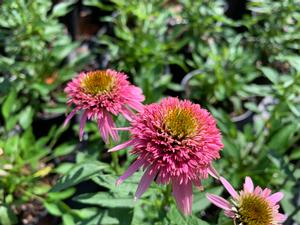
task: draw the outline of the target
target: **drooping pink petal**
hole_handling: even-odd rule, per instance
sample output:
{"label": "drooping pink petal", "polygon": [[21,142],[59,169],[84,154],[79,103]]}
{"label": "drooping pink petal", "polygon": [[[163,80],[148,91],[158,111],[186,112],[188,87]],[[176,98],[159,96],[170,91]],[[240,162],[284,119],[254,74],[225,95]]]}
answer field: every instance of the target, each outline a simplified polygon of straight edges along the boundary
{"label": "drooping pink petal", "polygon": [[122,131],[127,131],[131,129],[131,127],[121,127],[117,128],[119,127],[116,127],[112,128],[113,130]]}
{"label": "drooping pink petal", "polygon": [[192,205],[193,197],[192,188],[192,184],[190,181],[187,183],[179,183],[181,182],[177,180],[173,180],[172,183],[173,194],[175,198],[177,205],[180,211],[185,215],[190,215],[192,212]]}
{"label": "drooping pink petal", "polygon": [[208,168],[208,173],[213,177],[216,179],[219,179],[220,177],[218,173],[212,165],[211,163],[210,166]]}
{"label": "drooping pink petal", "polygon": [[78,111],[76,108],[71,111],[71,112],[66,118],[64,122],[63,127],[65,127],[71,119],[76,113]]}
{"label": "drooping pink petal", "polygon": [[195,179],[197,180],[193,180],[193,183],[198,190],[203,191],[204,189],[202,185],[202,183],[200,179]]}
{"label": "drooping pink petal", "polygon": [[126,148],[132,145],[133,145],[134,141],[132,140],[128,140],[130,141],[127,141],[110,149],[109,148],[108,152],[113,152],[118,151],[122,149]]}
{"label": "drooping pink petal", "polygon": [[213,194],[206,194],[207,199],[212,203],[218,207],[223,209],[226,210],[231,210],[231,205],[228,201],[223,198]]}
{"label": "drooping pink petal", "polygon": [[117,130],[111,128],[115,128],[115,124],[113,120],[111,115],[108,113],[106,113],[106,115],[107,121],[106,119],[108,130],[109,132],[114,141],[117,142],[119,141],[119,136]]}
{"label": "drooping pink petal", "polygon": [[232,186],[225,178],[221,177],[220,176],[220,180],[223,185],[229,193],[234,199],[237,199],[238,198],[238,194],[237,193]]}
{"label": "drooping pink petal", "polygon": [[89,111],[84,111],[81,118],[80,123],[80,129],[79,134],[80,140],[81,142],[83,137],[84,131],[84,127],[86,123],[88,112]]}
{"label": "drooping pink petal", "polygon": [[281,200],[283,198],[284,194],[282,192],[279,192],[275,193],[268,197],[267,199],[274,204],[275,204]]}
{"label": "drooping pink petal", "polygon": [[104,115],[102,118],[98,117],[98,128],[102,137],[102,138],[106,144],[107,143],[109,142],[109,133],[108,128],[107,117]]}
{"label": "drooping pink petal", "polygon": [[154,179],[157,173],[157,171],[155,171],[151,168],[153,167],[149,167],[144,174],[139,184],[135,194],[135,200],[136,200],[141,197],[141,196],[148,188]]}
{"label": "drooping pink petal", "polygon": [[246,177],[245,180],[244,186],[244,190],[247,192],[252,193],[254,189],[254,185],[251,178],[250,177]]}
{"label": "drooping pink petal", "polygon": [[141,167],[142,167],[145,162],[145,159],[141,159],[143,158],[135,160],[135,162],[129,166],[127,170],[123,175],[119,177],[116,183],[116,185],[119,185],[130,176],[135,172]]}
{"label": "drooping pink petal", "polygon": [[134,116],[134,113],[125,107],[123,107],[120,111],[124,117],[125,118],[129,121],[133,121],[132,120]]}

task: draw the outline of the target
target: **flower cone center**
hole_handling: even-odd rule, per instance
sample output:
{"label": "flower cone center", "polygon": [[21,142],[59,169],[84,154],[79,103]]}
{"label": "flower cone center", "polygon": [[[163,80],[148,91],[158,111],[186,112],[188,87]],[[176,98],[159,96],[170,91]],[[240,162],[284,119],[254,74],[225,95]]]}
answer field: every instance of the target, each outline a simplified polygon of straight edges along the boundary
{"label": "flower cone center", "polygon": [[267,225],[272,224],[273,219],[272,212],[272,208],[270,207],[268,202],[263,198],[259,196],[252,194],[246,194],[241,198],[238,210],[239,217],[240,215],[239,221],[241,224],[250,225]]}
{"label": "flower cone center", "polygon": [[178,139],[183,139],[186,137],[192,136],[196,131],[198,126],[197,121],[191,110],[184,109],[180,108],[173,108],[175,109],[170,109],[167,113],[165,119],[165,128],[167,132],[175,138]]}
{"label": "flower cone center", "polygon": [[114,77],[109,74],[106,71],[102,70],[104,71],[98,70],[100,71],[95,71],[87,73],[81,84],[82,88],[83,88],[85,93],[93,95],[97,95],[109,92],[113,89],[115,82],[115,81]]}

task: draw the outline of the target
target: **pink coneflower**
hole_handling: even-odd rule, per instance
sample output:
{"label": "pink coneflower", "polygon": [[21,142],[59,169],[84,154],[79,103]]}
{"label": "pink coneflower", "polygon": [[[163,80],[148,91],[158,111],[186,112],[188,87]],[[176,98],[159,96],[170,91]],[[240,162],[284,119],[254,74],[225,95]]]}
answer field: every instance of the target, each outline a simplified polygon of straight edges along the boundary
{"label": "pink coneflower", "polygon": [[272,194],[270,189],[266,188],[264,190],[258,186],[254,188],[254,185],[250,177],[246,177],[244,185],[244,189],[238,194],[227,180],[222,177],[221,176],[220,180],[223,185],[232,197],[230,202],[226,200],[221,197],[211,194],[207,194],[207,199],[217,206],[225,210],[225,215],[233,219],[235,224],[244,225],[277,225],[281,224],[286,220],[286,216],[278,212],[279,206],[278,202],[283,198],[283,193],[279,192]]}
{"label": "pink coneflower", "polygon": [[65,126],[78,110],[82,110],[83,112],[80,123],[80,130],[79,135],[81,141],[83,134],[83,130],[87,119],[91,119],[93,118],[97,119],[99,130],[106,144],[109,140],[109,135],[116,141],[118,141],[118,135],[117,131],[113,129],[115,126],[112,115],[116,116],[121,113],[126,119],[131,120],[134,114],[131,109],[138,111],[142,111],[143,107],[141,103],[144,99],[141,89],[130,84],[127,80],[127,76],[123,73],[108,69],[109,70],[100,70],[88,72],[87,73],[83,72],[81,73],[71,81],[67,85],[65,89],[68,99],[67,103],[71,106],[73,103],[75,107],[67,117],[64,124]]}
{"label": "pink coneflower", "polygon": [[212,161],[220,157],[219,152],[223,146],[220,133],[216,126],[216,122],[207,110],[201,108],[199,104],[194,104],[187,100],[181,100],[169,97],[163,100],[159,103],[155,103],[144,107],[144,111],[138,114],[131,123],[132,127],[128,128],[132,136],[131,140],[113,148],[109,151],[116,151],[125,148],[129,146],[133,146],[131,153],[138,157],[135,161],[122,176],[118,179],[117,184],[121,183],[141,167],[145,168],[145,172],[140,182],[134,197],[139,198],[146,190],[154,179],[159,184],[167,184],[171,183],[174,197],[180,210],[186,215],[191,214],[192,204],[192,185],[201,188],[201,179],[207,178],[209,173],[214,176],[218,176],[212,165]]}

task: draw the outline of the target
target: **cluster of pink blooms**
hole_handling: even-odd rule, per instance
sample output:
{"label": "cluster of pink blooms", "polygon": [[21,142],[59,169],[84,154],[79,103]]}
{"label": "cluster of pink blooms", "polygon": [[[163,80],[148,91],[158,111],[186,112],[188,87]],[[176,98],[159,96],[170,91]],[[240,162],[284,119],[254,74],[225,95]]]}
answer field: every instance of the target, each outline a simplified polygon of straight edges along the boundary
{"label": "cluster of pink blooms", "polygon": [[[244,185],[244,189],[239,195],[224,178],[220,178],[213,166],[212,162],[220,157],[220,151],[223,147],[220,132],[216,125],[216,121],[208,111],[189,101],[171,97],[163,99],[160,103],[155,103],[144,106],[142,103],[144,99],[141,89],[129,83],[125,74],[112,70],[100,70],[81,74],[69,82],[65,90],[68,98],[68,104],[75,107],[67,117],[65,125],[78,111],[82,112],[79,135],[81,140],[83,135],[83,129],[87,119],[96,118],[100,133],[105,142],[109,144],[110,136],[114,141],[118,141],[118,130],[128,130],[131,136],[130,140],[109,150],[113,152],[132,146],[133,148],[131,152],[136,158],[125,173],[117,181],[118,185],[142,167],[144,172],[135,194],[135,199],[139,198],[147,189],[153,181],[159,184],[171,185],[174,197],[178,207],[184,215],[192,214],[193,186],[202,189],[201,180],[206,178],[210,175],[219,180],[233,197],[230,202],[218,196],[208,194],[207,198],[215,205],[225,210],[225,215],[233,219],[237,224],[252,225],[264,225],[281,224],[286,217],[278,212],[279,207],[278,203],[283,196],[280,192],[272,195],[270,189],[254,188],[251,178],[247,177]],[[130,123],[130,127],[116,128],[112,117],[122,114]]]}

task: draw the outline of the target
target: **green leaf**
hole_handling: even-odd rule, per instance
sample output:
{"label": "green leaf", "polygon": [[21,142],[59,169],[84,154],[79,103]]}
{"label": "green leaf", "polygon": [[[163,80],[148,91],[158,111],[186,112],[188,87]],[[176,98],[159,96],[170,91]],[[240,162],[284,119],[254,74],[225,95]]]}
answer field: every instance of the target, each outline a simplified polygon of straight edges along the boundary
{"label": "green leaf", "polygon": [[70,172],[70,169],[75,165],[72,163],[61,163],[58,167],[54,169],[55,172],[59,174],[66,174],[69,170]]}
{"label": "green leaf", "polygon": [[224,150],[223,149],[224,153],[224,154],[228,156],[227,158],[231,158],[230,157],[236,161],[238,161],[240,158],[240,151],[238,146],[237,146],[235,141],[231,139],[224,137],[223,136]]}
{"label": "green leaf", "polygon": [[209,225],[208,223],[204,221],[199,218],[195,217],[197,216],[191,215],[193,216],[187,217],[186,221],[188,225]]}
{"label": "green leaf", "polygon": [[74,150],[75,146],[74,145],[70,145],[65,143],[65,144],[60,145],[54,149],[54,156],[57,157],[69,154],[70,153]]}
{"label": "green leaf", "polygon": [[76,190],[75,188],[70,188],[68,189],[63,191],[57,192],[51,192],[47,194],[49,195],[47,195],[50,200],[62,200],[68,198],[74,194]]}
{"label": "green leaf", "polygon": [[225,216],[223,212],[221,212],[220,214],[219,212],[218,224],[227,225],[233,225],[233,223],[232,219],[229,218]]}
{"label": "green leaf", "polygon": [[[193,209],[192,209],[194,213],[197,213],[202,211],[206,209],[211,204],[207,199],[204,192],[196,192],[194,195],[193,205]],[[208,193],[212,194],[219,195],[222,193],[223,189],[223,187],[213,187],[215,188],[206,189],[205,192]]]}
{"label": "green leaf", "polygon": [[243,90],[248,93],[252,95],[263,96],[267,96],[271,94],[272,90],[272,88],[268,85],[260,85],[254,84],[251,84],[243,86]]}
{"label": "green leaf", "polygon": [[[80,221],[78,225],[93,225],[98,224],[113,225],[117,225],[121,224],[119,220],[113,217],[109,216],[108,210],[98,210],[94,212],[93,211],[93,215],[89,215],[86,219]],[[82,209],[81,211],[87,211],[86,209]],[[89,209],[88,211],[91,213],[91,212]],[[77,211],[78,213],[78,210]]]}
{"label": "green leaf", "polygon": [[31,127],[29,127],[29,128],[25,130],[25,131],[21,137],[20,142],[20,146],[22,150],[29,151],[27,150],[33,147],[33,145],[34,141],[35,143],[35,138]]}
{"label": "green leaf", "polygon": [[61,210],[58,206],[57,204],[48,202],[44,202],[44,206],[50,214],[51,214],[55,216],[61,216],[63,214]]}
{"label": "green leaf", "polygon": [[11,113],[17,97],[17,94],[15,90],[13,89],[12,89],[7,97],[4,102],[2,106],[2,114],[5,120],[9,117]]}
{"label": "green leaf", "polygon": [[73,217],[69,214],[64,214],[62,218],[63,220],[63,224],[66,225],[75,225],[75,223]]}
{"label": "green leaf", "polygon": [[64,45],[56,46],[55,47],[52,51],[52,55],[58,59],[62,60],[63,59],[69,55],[70,53],[75,51],[75,49],[80,45],[77,43],[71,43],[73,44],[68,44]]}
{"label": "green leaf", "polygon": [[27,129],[30,125],[32,122],[34,112],[31,106],[28,106],[24,109],[25,110],[20,113],[19,122],[23,129]]}
{"label": "green leaf", "polygon": [[287,103],[287,104],[292,113],[297,117],[300,117],[300,110],[295,106],[297,105],[292,104],[294,103],[288,102]]}
{"label": "green leaf", "polygon": [[7,206],[2,205],[1,207],[0,205],[0,221],[2,225],[12,225],[17,223],[17,218],[9,207]]}
{"label": "green leaf", "polygon": [[170,221],[172,225],[209,225],[208,223],[193,215],[191,216],[186,217],[181,214],[176,207],[177,206],[172,205],[169,212],[168,211],[167,217]]}
{"label": "green leaf", "polygon": [[17,115],[19,114],[10,116],[6,119],[6,123],[5,126],[6,130],[10,130],[14,128],[17,123],[19,119],[19,115]]}
{"label": "green leaf", "polygon": [[6,152],[4,153],[13,157],[13,158],[17,157],[19,152],[19,147],[18,149],[20,139],[19,136],[11,136],[13,137],[8,137],[10,138],[6,141],[4,151]]}
{"label": "green leaf", "polygon": [[73,0],[70,0],[56,4],[53,8],[52,15],[54,17],[60,17],[65,15],[70,11],[71,11],[72,8],[70,7],[77,1]]}
{"label": "green leaf", "polygon": [[287,149],[286,147],[288,146],[291,138],[298,129],[298,126],[295,124],[289,124],[283,127],[273,135],[269,143],[268,144],[269,147],[279,153],[283,154]]}
{"label": "green leaf", "polygon": [[90,193],[79,195],[72,199],[81,203],[97,205],[110,208],[120,208],[118,207],[126,208],[130,208],[134,206],[134,202],[133,198],[129,197],[125,198],[121,198],[121,197],[116,198],[108,193],[104,192],[101,192],[97,193]]}
{"label": "green leaf", "polygon": [[291,161],[292,160],[295,160],[300,159],[300,148],[296,148],[294,149],[293,150],[293,151],[290,156]]}
{"label": "green leaf", "polygon": [[266,67],[261,67],[263,68],[260,68],[263,73],[272,83],[277,84],[279,80],[279,74],[274,69]]}
{"label": "green leaf", "polygon": [[59,180],[52,190],[54,192],[58,192],[75,185],[85,180],[87,180],[91,178],[105,168],[107,168],[107,165],[103,163],[96,161],[89,161],[91,162],[86,162],[80,163],[76,165],[68,171],[68,173]]}

